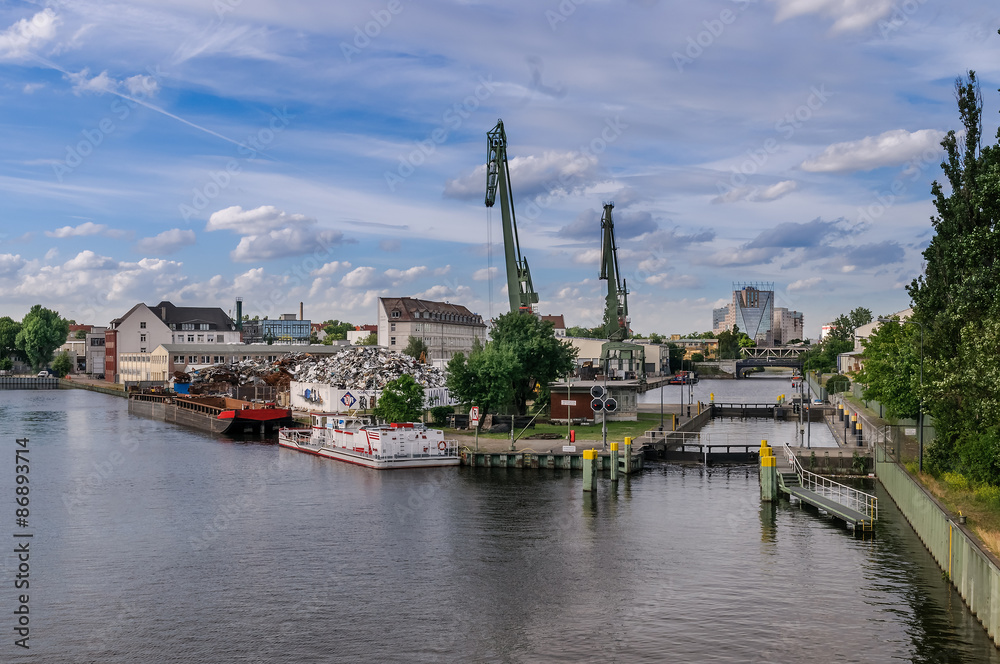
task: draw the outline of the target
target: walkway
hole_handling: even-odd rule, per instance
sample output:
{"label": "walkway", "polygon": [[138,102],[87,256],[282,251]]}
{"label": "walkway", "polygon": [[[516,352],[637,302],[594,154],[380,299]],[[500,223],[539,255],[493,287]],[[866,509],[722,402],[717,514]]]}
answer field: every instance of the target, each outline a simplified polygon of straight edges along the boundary
{"label": "walkway", "polygon": [[868,494],[805,470],[798,461],[788,446],[784,445],[784,454],[777,459],[777,466],[780,491],[835,517],[845,522],[851,529],[871,530],[877,517],[877,497]]}

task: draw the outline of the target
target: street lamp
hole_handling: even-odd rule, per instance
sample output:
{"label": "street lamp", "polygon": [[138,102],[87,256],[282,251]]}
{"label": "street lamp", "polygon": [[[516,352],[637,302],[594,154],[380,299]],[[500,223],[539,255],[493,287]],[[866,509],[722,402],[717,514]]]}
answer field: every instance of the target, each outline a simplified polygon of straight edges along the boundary
{"label": "street lamp", "polygon": [[878,318],[878,322],[883,322],[912,323],[920,326],[920,359],[919,380],[920,390],[918,402],[918,469],[922,474],[923,442],[924,429],[923,422],[923,392],[922,387],[923,353],[924,326],[921,322],[910,319],[906,319],[899,321],[887,318]]}

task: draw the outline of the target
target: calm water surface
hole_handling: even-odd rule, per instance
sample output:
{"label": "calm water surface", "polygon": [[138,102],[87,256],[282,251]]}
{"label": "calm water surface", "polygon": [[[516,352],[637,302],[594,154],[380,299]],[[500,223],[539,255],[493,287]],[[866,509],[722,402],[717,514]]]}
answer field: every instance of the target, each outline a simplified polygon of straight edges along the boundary
{"label": "calm water surface", "polygon": [[122,398],[76,391],[0,391],[0,418],[8,462],[2,478],[7,542],[13,542],[14,437],[30,437],[31,651],[13,647],[14,557],[5,545],[0,596],[0,662],[832,662],[1000,662],[997,651],[885,496],[876,538],[866,540],[789,503],[761,506],[754,468],[653,466],[614,487],[604,478],[595,496],[584,497],[580,473],[502,469],[450,469],[380,473],[281,449],[272,443],[235,442],[128,415]]}

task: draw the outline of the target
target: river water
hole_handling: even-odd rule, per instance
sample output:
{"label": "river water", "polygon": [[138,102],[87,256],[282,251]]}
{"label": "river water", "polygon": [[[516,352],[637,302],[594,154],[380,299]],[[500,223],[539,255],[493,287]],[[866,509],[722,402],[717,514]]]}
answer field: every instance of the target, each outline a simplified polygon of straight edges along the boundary
{"label": "river water", "polygon": [[[236,442],[128,415],[123,399],[79,390],[0,392],[0,418],[8,460],[0,486],[6,508],[0,601],[0,662],[243,662],[998,662],[996,649],[885,495],[875,538],[855,537],[836,523],[785,503],[761,505],[755,468],[654,465],[615,486],[603,478],[595,495],[584,497],[580,472],[459,468],[381,473],[289,451],[261,441]],[[14,451],[21,436],[30,440],[30,525],[15,528]],[[30,533],[30,590],[14,590],[14,533]],[[29,593],[30,651],[13,645],[20,593]],[[764,422],[772,439],[786,435],[785,423]]]}

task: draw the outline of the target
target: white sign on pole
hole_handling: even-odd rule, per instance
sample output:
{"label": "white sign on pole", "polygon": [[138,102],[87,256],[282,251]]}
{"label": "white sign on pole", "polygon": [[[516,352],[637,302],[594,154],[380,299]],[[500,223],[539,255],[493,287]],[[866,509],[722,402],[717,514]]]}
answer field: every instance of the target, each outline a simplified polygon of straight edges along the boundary
{"label": "white sign on pole", "polygon": [[563,399],[561,402],[561,405],[568,406],[574,406],[577,404],[576,400]]}
{"label": "white sign on pole", "polygon": [[480,416],[480,410],[478,406],[473,406],[470,411],[469,418],[470,416],[470,422],[472,426],[477,426],[479,422]]}
{"label": "white sign on pole", "polygon": [[574,453],[577,451],[577,447],[574,445],[566,445],[562,446],[562,451],[566,453]]}

